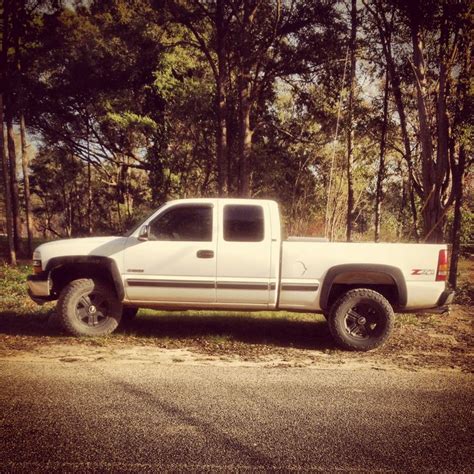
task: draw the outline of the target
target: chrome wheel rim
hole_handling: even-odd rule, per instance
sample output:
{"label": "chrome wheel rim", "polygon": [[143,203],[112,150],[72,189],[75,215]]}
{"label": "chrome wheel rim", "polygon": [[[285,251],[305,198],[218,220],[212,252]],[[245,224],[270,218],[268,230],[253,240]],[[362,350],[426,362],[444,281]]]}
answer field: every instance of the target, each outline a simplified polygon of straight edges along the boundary
{"label": "chrome wheel rim", "polygon": [[89,327],[97,327],[103,324],[107,320],[109,311],[109,306],[105,297],[101,293],[93,291],[80,297],[75,307],[76,318],[83,324]]}
{"label": "chrome wheel rim", "polygon": [[382,328],[380,315],[372,305],[364,304],[359,304],[350,308],[346,314],[344,320],[344,327],[347,333],[353,338],[361,340],[369,339],[370,337],[377,336]]}

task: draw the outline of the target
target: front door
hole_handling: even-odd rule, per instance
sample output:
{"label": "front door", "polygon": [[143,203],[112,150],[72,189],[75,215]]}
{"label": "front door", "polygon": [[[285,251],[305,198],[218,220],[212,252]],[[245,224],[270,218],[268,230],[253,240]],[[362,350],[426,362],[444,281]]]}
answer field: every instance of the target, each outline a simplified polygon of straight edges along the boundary
{"label": "front door", "polygon": [[185,303],[213,304],[216,300],[215,287],[216,263],[216,208],[211,201],[201,204],[179,203],[165,206],[159,214],[150,221],[148,241],[141,241],[135,236],[130,237],[124,255],[124,282],[127,300],[135,302],[156,302],[174,305]]}

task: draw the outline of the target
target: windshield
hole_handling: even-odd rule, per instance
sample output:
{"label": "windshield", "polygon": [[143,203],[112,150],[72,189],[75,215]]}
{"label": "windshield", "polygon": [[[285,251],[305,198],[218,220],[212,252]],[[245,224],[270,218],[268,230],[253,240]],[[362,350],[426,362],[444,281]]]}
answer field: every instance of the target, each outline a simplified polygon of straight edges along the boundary
{"label": "windshield", "polygon": [[154,214],[164,206],[164,204],[157,209],[156,209],[146,215],[146,217],[139,221],[139,223],[135,225],[128,231],[123,234],[124,237],[129,237],[137,230],[142,227],[147,220]]}

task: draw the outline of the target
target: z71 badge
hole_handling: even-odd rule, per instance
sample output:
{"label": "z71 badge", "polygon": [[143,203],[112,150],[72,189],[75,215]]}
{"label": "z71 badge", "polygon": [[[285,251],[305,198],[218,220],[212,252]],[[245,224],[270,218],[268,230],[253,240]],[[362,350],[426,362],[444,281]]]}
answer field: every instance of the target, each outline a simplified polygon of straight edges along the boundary
{"label": "z71 badge", "polygon": [[434,275],[435,272],[434,269],[412,269],[411,275],[421,276],[422,275]]}

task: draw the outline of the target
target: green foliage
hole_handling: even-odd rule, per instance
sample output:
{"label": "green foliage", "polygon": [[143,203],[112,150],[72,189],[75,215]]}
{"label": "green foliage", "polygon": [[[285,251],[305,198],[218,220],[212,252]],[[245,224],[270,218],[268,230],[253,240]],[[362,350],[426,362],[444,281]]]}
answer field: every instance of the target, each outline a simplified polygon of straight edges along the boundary
{"label": "green foliage", "polygon": [[[278,199],[290,234],[330,235],[337,240],[345,237],[347,198],[347,58],[350,20],[343,2],[308,1],[282,2],[280,9],[271,1],[237,3],[223,0],[220,24],[216,2],[157,2],[153,0],[99,0],[58,3],[44,0],[22,16],[20,45],[21,69],[13,68],[13,49],[8,52],[17,108],[25,112],[28,128],[39,148],[31,167],[36,229],[45,237],[120,232],[146,212],[172,198],[217,195],[219,191],[218,134],[217,79],[220,75],[226,138],[224,195],[237,196],[243,167],[241,88],[249,83],[251,148],[248,169],[251,196]],[[378,29],[368,9],[359,5],[358,69],[354,110],[355,144],[353,173],[355,202],[354,233],[358,241],[374,238],[374,208],[382,118],[383,79],[386,68]],[[415,239],[407,164],[405,160],[398,113],[390,95],[381,224],[381,240],[411,240]],[[417,133],[416,88],[411,61],[411,41],[408,18],[414,13],[407,2],[367,4],[380,9],[393,22],[392,47],[401,83],[412,143],[415,178],[419,181],[422,173]],[[461,143],[470,157],[472,82],[459,63],[452,66],[447,105],[449,114],[456,117],[453,130],[455,164]],[[442,8],[423,1],[419,6],[427,11],[420,26],[424,28],[429,79],[434,85],[439,71],[439,32]],[[463,1],[447,15],[450,31],[459,25],[459,55],[452,58],[457,62],[469,44],[463,32],[470,19]],[[469,212],[464,215],[463,242],[472,239]],[[414,196],[417,211],[423,207],[423,196]],[[244,5],[255,7],[254,15],[248,17]]]}
{"label": "green foliage", "polygon": [[[15,268],[0,262],[0,311],[4,312],[13,311],[18,314],[25,314],[29,312],[36,306],[29,298],[27,294],[26,283],[26,276],[31,273],[31,267],[28,265],[20,265]],[[4,242],[0,241],[1,249],[2,251],[3,249]]]}

